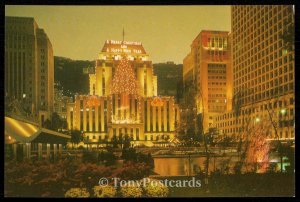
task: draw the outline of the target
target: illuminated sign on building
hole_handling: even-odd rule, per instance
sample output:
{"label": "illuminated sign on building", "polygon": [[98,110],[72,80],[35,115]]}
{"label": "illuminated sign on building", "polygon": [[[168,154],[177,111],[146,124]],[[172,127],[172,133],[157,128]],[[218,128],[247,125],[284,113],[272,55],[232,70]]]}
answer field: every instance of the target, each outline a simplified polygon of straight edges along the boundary
{"label": "illuminated sign on building", "polygon": [[103,52],[116,53],[136,54],[145,54],[145,51],[143,47],[141,42],[120,41],[112,40],[106,40],[105,46],[104,47]]}
{"label": "illuminated sign on building", "polygon": [[129,49],[121,48],[123,49],[113,48],[108,48],[107,47],[106,52],[121,53],[132,53],[141,54],[142,52],[141,50],[135,49]]}
{"label": "illuminated sign on building", "polygon": [[141,42],[137,42],[123,41],[110,40],[106,40],[106,43],[109,44],[117,44],[132,45],[142,45],[142,43]]}

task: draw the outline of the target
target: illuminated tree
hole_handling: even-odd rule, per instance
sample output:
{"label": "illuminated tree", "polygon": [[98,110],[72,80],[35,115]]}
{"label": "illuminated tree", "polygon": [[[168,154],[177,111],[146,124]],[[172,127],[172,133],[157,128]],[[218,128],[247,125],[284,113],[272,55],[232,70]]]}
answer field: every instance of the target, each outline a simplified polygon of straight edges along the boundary
{"label": "illuminated tree", "polygon": [[246,144],[244,156],[245,156],[245,163],[243,164],[242,171],[247,172],[257,172],[255,171],[262,172],[266,172],[267,169],[269,165],[269,156],[270,146],[266,139],[270,135],[271,129],[271,125],[266,121],[260,121],[262,122],[256,124],[250,132],[249,140]]}
{"label": "illuminated tree", "polygon": [[121,106],[125,108],[129,106],[129,95],[138,95],[139,90],[138,85],[135,74],[133,69],[126,58],[123,58],[120,62],[116,69],[113,79],[112,84],[112,94],[117,94],[121,95]]}

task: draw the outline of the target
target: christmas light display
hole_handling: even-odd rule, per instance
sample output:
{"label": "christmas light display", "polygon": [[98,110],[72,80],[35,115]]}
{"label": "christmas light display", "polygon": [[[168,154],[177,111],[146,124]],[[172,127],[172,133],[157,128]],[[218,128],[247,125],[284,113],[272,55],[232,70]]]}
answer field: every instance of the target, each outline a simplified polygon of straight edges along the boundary
{"label": "christmas light display", "polygon": [[163,100],[159,97],[156,97],[152,100],[151,105],[151,106],[160,107],[164,105],[164,104]]}
{"label": "christmas light display", "polygon": [[[244,171],[249,172],[249,171],[257,169],[257,172],[262,173],[266,172],[269,165],[269,156],[270,146],[268,140],[267,142],[267,138],[270,133],[271,127],[270,123],[269,123],[265,121],[263,123],[262,121],[254,127],[253,131],[249,134],[250,138],[249,141],[249,145],[247,148],[246,153],[246,157],[245,162]],[[257,168],[255,164],[255,163],[259,164]]]}
{"label": "christmas light display", "polygon": [[[96,62],[95,72],[90,74],[89,87],[89,95],[75,95],[75,103],[68,103],[68,114],[67,112],[68,127],[70,130],[78,129],[90,139],[88,142],[92,144],[96,143],[93,136],[100,137],[106,135],[105,139],[111,142],[110,131],[114,134],[132,134],[136,133],[141,139],[133,143],[138,145],[140,141],[144,141],[144,137],[147,136],[146,142],[151,144],[150,136],[164,137],[164,135],[173,135],[173,125],[176,111],[174,111],[175,106],[172,97],[161,97],[157,95],[157,78],[154,73],[152,63],[141,45],[138,47],[121,42],[110,41],[105,44]],[[133,49],[142,50],[142,55]],[[112,54],[115,50],[117,54]],[[73,116],[71,111],[73,108]],[[178,113],[175,117],[179,117]],[[168,127],[168,131],[164,130]],[[145,128],[150,129],[145,131]]]}
{"label": "christmas light display", "polygon": [[98,97],[93,96],[91,97],[89,97],[86,101],[87,108],[88,107],[98,107],[100,104],[100,100],[96,98]]}
{"label": "christmas light display", "polygon": [[121,97],[121,107],[124,108],[128,108],[129,106],[129,95],[137,95],[138,93],[138,85],[133,68],[130,65],[127,59],[123,58],[120,62],[116,69],[116,70],[112,83],[112,88],[111,93],[114,94],[119,94]]}

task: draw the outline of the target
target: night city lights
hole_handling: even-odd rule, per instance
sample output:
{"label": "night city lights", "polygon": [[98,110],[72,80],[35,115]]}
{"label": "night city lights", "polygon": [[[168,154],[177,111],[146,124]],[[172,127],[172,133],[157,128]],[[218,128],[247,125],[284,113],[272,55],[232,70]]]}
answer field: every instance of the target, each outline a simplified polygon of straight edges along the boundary
{"label": "night city lights", "polygon": [[5,112],[4,197],[106,198],[203,197],[295,197],[295,14],[294,5],[145,6],[37,6],[5,5],[5,87]]}

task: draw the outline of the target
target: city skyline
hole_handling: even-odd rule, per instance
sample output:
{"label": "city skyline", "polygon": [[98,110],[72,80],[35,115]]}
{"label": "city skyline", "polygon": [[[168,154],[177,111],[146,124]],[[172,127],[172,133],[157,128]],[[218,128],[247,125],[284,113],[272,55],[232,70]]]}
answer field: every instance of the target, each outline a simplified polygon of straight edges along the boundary
{"label": "city skyline", "polygon": [[296,134],[295,81],[295,14],[293,5],[233,5],[228,9],[230,16],[230,27],[226,22],[227,15],[225,6],[82,6],[6,6],[4,43],[5,53],[5,97],[4,193],[5,197],[99,198],[201,197],[250,197],[264,196],[295,197],[295,138]]}
{"label": "city skyline", "polygon": [[[142,42],[143,46],[148,50],[154,63],[173,61],[178,64],[182,64],[184,56],[189,52],[191,42],[190,38],[194,39],[201,30],[216,30],[231,31],[230,18],[230,6],[19,6],[5,6],[5,16],[34,17],[38,24],[45,29],[53,45],[54,55],[66,57],[77,60],[95,60],[102,47],[104,40],[122,40],[123,27],[125,29],[125,41],[137,41]],[[210,18],[212,12],[216,14]],[[169,33],[164,35],[160,33]],[[86,40],[78,40],[84,38]]]}

